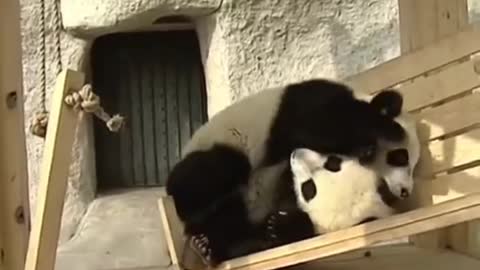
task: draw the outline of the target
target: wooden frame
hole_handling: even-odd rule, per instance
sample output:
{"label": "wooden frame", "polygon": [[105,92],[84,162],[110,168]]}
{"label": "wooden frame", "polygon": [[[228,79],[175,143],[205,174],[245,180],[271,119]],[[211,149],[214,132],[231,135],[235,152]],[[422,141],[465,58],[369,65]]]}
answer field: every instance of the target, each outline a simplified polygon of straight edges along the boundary
{"label": "wooden frame", "polygon": [[[328,257],[335,260],[332,256],[364,248],[383,241],[408,236],[412,240],[408,250],[425,250],[421,248],[446,248],[448,243],[462,248],[453,247],[453,251],[465,253],[480,258],[478,238],[480,228],[474,220],[479,219],[480,211],[480,119],[478,112],[480,97],[476,89],[480,87],[480,59],[475,54],[480,53],[480,25],[467,25],[458,33],[446,33],[436,42],[421,46],[419,42],[412,52],[407,52],[402,56],[347,79],[348,84],[372,94],[388,87],[397,87],[405,95],[405,106],[419,121],[419,134],[423,147],[420,163],[415,172],[416,178],[415,196],[409,200],[408,205],[413,210],[388,218],[284,246],[228,261],[220,265],[217,269],[274,269],[309,262]],[[169,248],[173,262],[178,262],[177,268],[198,268],[198,260],[192,263],[183,260],[184,253],[188,255],[188,249],[184,249],[184,237],[176,231],[168,231],[168,228],[181,228],[171,198],[165,197],[160,200],[167,237],[171,237]],[[458,254],[450,253],[460,269],[479,269],[480,261],[468,259],[469,268],[461,268],[468,260]],[[454,0],[443,3],[452,4]]]}
{"label": "wooden frame", "polygon": [[27,165],[23,113],[22,63],[20,24],[20,9],[18,0],[1,0],[0,5],[0,150],[0,270],[23,270],[28,239],[28,230],[30,219],[28,193]]}
{"label": "wooden frame", "polygon": [[[405,105],[419,120],[419,132],[424,148],[417,172],[416,193],[409,203],[413,210],[388,218],[232,260],[220,265],[218,269],[274,269],[308,262],[326,264],[337,261],[346,256],[353,256],[355,250],[370,249],[372,245],[399,237],[412,236],[413,244],[402,246],[404,254],[411,252],[432,254],[429,259],[439,255],[441,251],[431,251],[424,248],[444,248],[447,244],[456,251],[465,253],[473,257],[468,258],[453,252],[442,251],[442,256],[447,253],[452,264],[462,269],[479,269],[480,243],[471,240],[480,234],[480,226],[471,220],[480,219],[480,120],[476,113],[480,99],[475,89],[480,87],[480,63],[475,54],[480,52],[480,26],[464,26],[466,0],[400,0],[401,14],[410,15],[409,19],[401,21],[402,49],[404,55],[348,79],[347,82],[356,88],[372,93],[388,87],[398,87],[405,96]],[[83,85],[84,76],[81,72],[66,70],[59,76],[53,97],[43,161],[36,222],[32,229],[25,270],[54,270],[56,251],[72,145],[79,116],[64,104],[63,99],[70,90],[77,90]],[[13,147],[22,147],[20,154],[24,153],[23,134],[3,131],[20,123],[21,107],[16,103],[16,110],[12,110],[10,101],[0,105],[2,136],[0,141],[8,156],[3,155],[1,166],[12,160],[16,166],[7,167],[11,171],[2,170],[1,184],[8,192],[1,194],[2,219],[0,230],[0,247],[7,251],[5,259],[0,262],[0,270],[21,269],[25,250],[26,222],[19,222],[11,216],[22,204],[26,210],[25,197],[25,183],[26,175],[24,154],[15,156]],[[0,63],[2,99],[9,101],[12,96],[9,90],[21,84],[19,33],[12,40],[11,31],[0,31],[0,41],[9,40],[2,43]],[[159,202],[168,248],[175,268],[183,268],[184,257],[189,254],[184,249],[185,240],[171,198],[165,196]],[[0,27],[18,22],[18,3],[12,0],[3,0],[0,12]],[[450,12],[458,26],[453,27],[449,22],[441,19],[444,11]],[[385,269],[385,265],[377,268],[369,266],[364,269]],[[377,248],[388,252],[391,248],[382,246]],[[419,33],[411,32],[420,24]],[[436,264],[439,269],[450,269],[441,265]],[[427,8],[435,5],[435,13]],[[392,260],[390,264],[398,264],[400,260]],[[12,179],[12,175],[16,176],[11,184],[7,180]],[[21,97],[21,91],[17,90],[17,97]],[[430,29],[438,29],[432,35]],[[416,24],[408,26],[409,20]],[[422,30],[427,37],[421,35]]]}
{"label": "wooden frame", "polygon": [[37,209],[35,218],[35,222],[32,227],[27,256],[25,266],[25,270],[44,269],[54,269],[59,234],[69,171],[71,159],[71,152],[79,119],[78,114],[72,108],[67,106],[64,101],[65,97],[73,91],[79,91],[84,83],[85,76],[83,73],[67,69],[61,72],[58,77],[52,98],[48,122],[48,129],[46,134],[37,200]]}

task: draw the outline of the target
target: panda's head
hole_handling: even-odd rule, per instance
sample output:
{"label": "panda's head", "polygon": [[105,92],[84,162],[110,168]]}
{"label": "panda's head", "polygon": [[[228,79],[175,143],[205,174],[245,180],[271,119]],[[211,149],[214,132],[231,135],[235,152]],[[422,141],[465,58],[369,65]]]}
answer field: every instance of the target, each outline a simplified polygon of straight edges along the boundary
{"label": "panda's head", "polygon": [[[379,182],[380,178],[375,171],[365,166],[361,165],[359,161],[355,158],[335,155],[324,155],[312,150],[305,148],[297,148],[290,154],[290,167],[292,174],[296,191],[300,203],[306,204],[317,196],[317,186],[324,187],[328,185],[338,187],[342,184],[342,189],[351,189],[357,186],[360,182],[369,183],[373,183]],[[328,192],[333,192],[332,196],[337,196],[340,194],[332,190],[326,191],[322,190],[322,196],[328,195]],[[351,184],[343,186],[344,180],[352,180]]]}
{"label": "panda's head", "polygon": [[302,210],[308,214],[318,233],[323,233],[349,227],[363,222],[371,218],[375,219],[391,215],[394,211],[385,200],[381,192],[382,181],[380,176],[373,170],[361,164],[358,159],[354,157],[322,154],[306,148],[294,149],[290,156],[290,168],[292,172],[294,188],[298,205]]}
{"label": "panda's head", "polygon": [[414,183],[413,178],[413,171],[419,160],[420,154],[420,145],[417,133],[416,122],[413,116],[403,110],[403,98],[399,93],[393,90],[385,90],[372,97],[360,96],[361,99],[370,99],[370,104],[383,115],[392,119],[402,127],[405,134],[401,140],[394,141],[385,139],[381,137],[378,140],[378,144],[375,155],[371,162],[363,165],[371,168],[384,178],[391,192],[398,198],[405,199],[411,195]]}
{"label": "panda's head", "polygon": [[420,143],[417,135],[416,124],[414,117],[405,112],[403,112],[394,119],[403,127],[406,132],[406,136],[402,141],[394,142],[380,138],[375,159],[371,164],[367,164],[366,166],[370,167],[383,177],[393,195],[403,200],[411,195],[414,185],[413,172],[419,160],[420,154]]}

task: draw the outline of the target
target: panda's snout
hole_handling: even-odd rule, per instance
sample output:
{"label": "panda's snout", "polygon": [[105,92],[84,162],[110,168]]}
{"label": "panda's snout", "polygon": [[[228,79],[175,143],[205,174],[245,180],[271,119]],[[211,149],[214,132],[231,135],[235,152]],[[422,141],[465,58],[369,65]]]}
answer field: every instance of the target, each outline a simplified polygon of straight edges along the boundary
{"label": "panda's snout", "polygon": [[410,192],[405,188],[402,188],[400,193],[400,197],[404,199],[409,197],[410,196]]}

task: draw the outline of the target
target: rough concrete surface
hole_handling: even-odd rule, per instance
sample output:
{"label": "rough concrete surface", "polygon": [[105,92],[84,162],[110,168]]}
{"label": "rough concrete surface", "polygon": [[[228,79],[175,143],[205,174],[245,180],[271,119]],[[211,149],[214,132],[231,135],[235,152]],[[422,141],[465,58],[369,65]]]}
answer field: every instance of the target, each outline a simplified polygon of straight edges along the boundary
{"label": "rough concrete surface", "polygon": [[80,34],[85,33],[98,35],[99,34],[110,32],[112,28],[119,30],[133,29],[137,27],[141,27],[151,24],[159,17],[179,14],[189,16],[205,16],[213,12],[218,9],[222,0],[135,0],[131,1],[113,0],[68,0],[62,2],[62,6],[63,22],[66,29]]}
{"label": "rough concrete surface", "polygon": [[101,196],[92,203],[79,227],[78,232],[72,239],[59,248],[56,270],[84,270],[117,269],[135,267],[148,267],[153,266],[168,267],[170,262],[158,210],[158,198],[166,193],[161,189],[149,189],[147,190],[126,190]]}
{"label": "rough concrete surface", "polygon": [[[63,67],[89,72],[89,50],[95,36],[102,34],[149,26],[156,18],[167,15],[186,15],[192,17],[198,34],[206,76],[209,116],[213,115],[233,102],[262,89],[313,77],[342,78],[366,69],[397,56],[399,51],[398,16],[397,0],[254,0],[151,0],[147,1],[93,0],[61,0],[62,23],[71,33],[61,32],[60,41]],[[159,220],[147,214],[156,209],[155,192],[145,197],[128,194],[106,195],[94,201],[96,189],[95,160],[91,119],[87,116],[81,122],[78,128],[73,149],[60,240],[59,266],[90,270],[84,264],[105,267],[147,266],[151,263],[165,266],[170,262],[165,256],[149,257],[155,254],[164,254],[165,244],[156,231],[160,226]],[[24,82],[26,120],[29,121],[41,106],[41,71],[43,56],[41,49],[40,0],[21,0],[22,10]],[[53,10],[54,0],[45,0],[46,10],[46,65],[47,109],[58,68],[56,54],[56,31]],[[30,198],[33,216],[35,210],[39,171],[44,140],[33,136],[27,129],[27,149],[29,156]],[[471,19],[480,22],[480,0],[469,0]],[[124,244],[137,237],[142,240],[134,246]],[[143,222],[147,222],[151,232],[142,231]],[[129,229],[118,229],[122,224],[129,225]],[[132,218],[138,219],[134,224]]]}
{"label": "rough concrete surface", "polygon": [[[29,177],[30,199],[33,218],[36,212],[35,205],[37,195],[38,181],[42,155],[44,140],[33,135],[28,131],[29,122],[37,111],[41,109],[40,99],[42,90],[41,81],[42,72],[41,27],[39,20],[41,16],[39,1],[31,0],[21,0],[23,49],[24,89],[24,99],[26,126],[26,139],[29,167]],[[89,204],[93,200],[95,193],[95,162],[93,148],[88,146],[93,144],[93,136],[89,116],[80,122],[72,150],[72,160],[65,203],[62,230],[60,237],[60,243],[66,241],[75,231]],[[58,70],[58,60],[55,56],[56,44],[55,33],[53,23],[53,0],[45,0],[48,11],[46,18],[46,83],[47,87],[46,102],[47,109],[50,103],[50,97]],[[62,60],[63,67],[82,70],[84,66],[84,56],[90,42],[78,39],[74,39],[63,32],[60,37]]]}

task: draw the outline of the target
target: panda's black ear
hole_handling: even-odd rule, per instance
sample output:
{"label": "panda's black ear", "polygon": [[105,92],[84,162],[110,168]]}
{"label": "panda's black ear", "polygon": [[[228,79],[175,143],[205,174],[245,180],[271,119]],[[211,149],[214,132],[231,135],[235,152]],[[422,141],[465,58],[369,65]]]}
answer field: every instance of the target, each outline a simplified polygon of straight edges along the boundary
{"label": "panda's black ear", "polygon": [[382,91],[375,96],[373,98],[370,103],[373,107],[383,115],[393,118],[397,117],[401,113],[403,104],[403,98],[401,94],[397,91],[392,89],[388,89]]}
{"label": "panda's black ear", "polygon": [[330,157],[329,155],[323,166],[324,168],[325,169],[332,172],[337,172],[341,170],[341,166],[342,160],[341,158],[333,155],[331,155]]}

